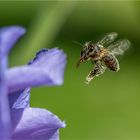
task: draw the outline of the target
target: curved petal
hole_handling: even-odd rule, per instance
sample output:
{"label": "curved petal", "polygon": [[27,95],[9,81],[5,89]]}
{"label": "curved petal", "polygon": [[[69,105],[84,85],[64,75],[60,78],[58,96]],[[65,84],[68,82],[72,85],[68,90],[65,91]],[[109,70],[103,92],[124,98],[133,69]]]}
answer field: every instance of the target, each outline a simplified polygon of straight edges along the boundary
{"label": "curved petal", "polygon": [[11,94],[8,95],[9,99],[9,104],[11,109],[16,109],[29,107],[30,105],[30,88],[27,88],[22,91],[19,91],[15,93]]}
{"label": "curved petal", "polygon": [[37,53],[36,57],[31,61],[30,60],[30,65],[12,68],[7,71],[7,78],[9,93],[25,89],[26,88],[35,86],[46,85],[50,86],[55,85],[60,85],[63,83],[63,79],[64,71],[66,63],[66,56],[63,51],[56,48],[55,49],[51,49],[49,50],[44,49]]}
{"label": "curved petal", "polygon": [[63,128],[65,127],[65,123],[63,122],[56,116],[50,112],[44,109],[32,108],[28,108],[24,109],[12,109],[11,115],[12,117],[13,135],[12,134],[13,140],[49,140],[53,138],[58,139],[59,135],[58,130],[59,128]]}
{"label": "curved petal", "polygon": [[8,26],[10,27],[5,27],[0,29],[0,52],[1,50],[0,55],[0,59],[8,53],[12,47],[23,34],[24,36],[25,30],[23,27],[15,26]]}

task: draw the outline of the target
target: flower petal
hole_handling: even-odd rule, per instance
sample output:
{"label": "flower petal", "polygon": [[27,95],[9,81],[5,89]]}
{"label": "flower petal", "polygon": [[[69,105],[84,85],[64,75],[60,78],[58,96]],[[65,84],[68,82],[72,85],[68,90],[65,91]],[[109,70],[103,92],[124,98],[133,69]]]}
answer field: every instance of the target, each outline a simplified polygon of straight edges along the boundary
{"label": "flower petal", "polygon": [[30,105],[30,88],[26,88],[25,90],[21,91],[11,94],[9,94],[8,98],[9,96],[9,99],[10,108],[16,109],[29,107]]}
{"label": "flower petal", "polygon": [[50,86],[55,85],[60,85],[63,83],[63,79],[64,71],[66,63],[66,56],[63,51],[56,48],[54,49],[52,49],[48,50],[44,49],[37,53],[36,57],[31,61],[30,60],[30,65],[12,68],[7,71],[7,80],[8,88],[10,93],[13,92],[25,89],[26,88],[35,86],[46,85]]}
{"label": "flower petal", "polygon": [[21,36],[25,33],[25,29],[23,27],[15,26],[11,26],[9,27],[5,27],[0,29],[0,49],[1,47],[0,60],[3,56],[7,55],[7,54],[13,46]]}
{"label": "flower petal", "polygon": [[56,116],[50,112],[44,109],[32,108],[28,108],[24,109],[12,109],[11,115],[12,117],[13,135],[13,140],[49,140],[53,138],[58,139],[59,135],[58,130],[59,128],[63,128],[65,127],[65,123],[63,122]]}

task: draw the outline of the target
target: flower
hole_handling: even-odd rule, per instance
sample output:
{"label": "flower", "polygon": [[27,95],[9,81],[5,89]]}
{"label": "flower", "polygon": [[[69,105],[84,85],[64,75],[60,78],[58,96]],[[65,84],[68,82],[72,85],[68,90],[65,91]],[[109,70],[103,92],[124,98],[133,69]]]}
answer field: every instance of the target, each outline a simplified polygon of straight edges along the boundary
{"label": "flower", "polygon": [[57,116],[45,109],[35,108],[30,107],[30,87],[45,85],[52,86],[56,85],[60,85],[63,83],[63,79],[64,71],[66,63],[66,57],[63,51],[56,48],[52,49],[43,49],[37,53],[35,58],[26,65],[18,67],[14,67],[9,69],[7,67],[7,60],[8,54],[10,50],[20,37],[25,34],[25,29],[21,27],[17,26],[13,26],[9,27],[5,27],[0,30],[0,139],[3,140],[40,140],[59,139],[59,128],[65,128],[65,123],[60,120]]}

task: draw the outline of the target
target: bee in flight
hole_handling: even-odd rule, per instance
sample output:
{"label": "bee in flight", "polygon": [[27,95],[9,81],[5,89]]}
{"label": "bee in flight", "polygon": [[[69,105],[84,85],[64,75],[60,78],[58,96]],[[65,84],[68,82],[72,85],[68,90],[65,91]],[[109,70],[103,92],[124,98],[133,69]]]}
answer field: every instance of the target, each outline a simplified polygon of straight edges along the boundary
{"label": "bee in flight", "polygon": [[93,65],[94,63],[95,65],[92,71],[90,71],[90,72],[86,78],[86,82],[87,84],[94,78],[104,73],[107,68],[110,70],[117,72],[119,69],[119,63],[117,58],[115,57],[118,55],[123,55],[124,52],[128,49],[130,45],[130,41],[126,39],[124,39],[116,41],[115,42],[116,37],[117,39],[118,33],[113,32],[106,35],[99,41],[95,43],[91,42],[87,42],[83,45],[83,49],[81,52],[80,58],[78,62],[76,68],[77,66],[77,69],[81,62],[88,60],[91,60]]}

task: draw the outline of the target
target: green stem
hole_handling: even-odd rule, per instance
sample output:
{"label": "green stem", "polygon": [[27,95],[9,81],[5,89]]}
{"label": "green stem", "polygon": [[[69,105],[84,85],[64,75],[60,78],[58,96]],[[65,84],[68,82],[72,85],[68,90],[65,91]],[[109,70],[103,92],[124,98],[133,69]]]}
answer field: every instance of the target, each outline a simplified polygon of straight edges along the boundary
{"label": "green stem", "polygon": [[[25,38],[25,43],[24,43],[21,45],[25,47],[24,48],[20,49],[19,56],[16,56],[16,58],[18,57],[19,58],[18,62],[21,63],[25,63],[29,61],[39,49],[45,47],[49,48],[50,46],[50,45],[58,33],[61,27],[62,27],[68,16],[73,10],[75,6],[76,3],[74,2],[57,2],[57,4],[53,7],[50,8],[48,12],[48,7],[44,7],[39,14],[37,19],[35,20],[33,25],[32,26],[28,32],[27,30],[27,35]],[[24,60],[21,58],[25,58]]]}

